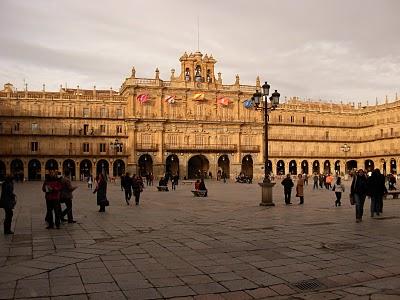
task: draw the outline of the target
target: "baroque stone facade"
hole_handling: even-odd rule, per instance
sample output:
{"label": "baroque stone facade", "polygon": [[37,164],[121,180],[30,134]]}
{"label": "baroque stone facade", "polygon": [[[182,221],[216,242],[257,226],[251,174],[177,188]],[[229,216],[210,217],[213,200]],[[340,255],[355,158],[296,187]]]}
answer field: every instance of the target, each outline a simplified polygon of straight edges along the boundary
{"label": "baroque stone facade", "polygon": [[[60,88],[58,92],[39,91],[16,91],[11,84],[6,84],[0,94],[0,177],[6,173],[19,174],[30,180],[43,179],[48,170],[53,169],[71,173],[74,178],[104,172],[116,177],[126,171],[143,175],[151,173],[158,177],[168,172],[189,178],[211,173],[214,177],[220,169],[233,178],[241,172],[260,179],[264,172],[263,114],[251,108],[245,108],[244,103],[260,86],[260,79],[256,79],[255,85],[241,85],[239,75],[232,85],[222,84],[221,72],[215,75],[216,60],[211,56],[194,53],[180,57],[181,71],[177,76],[172,69],[169,81],[161,80],[158,68],[153,79],[138,78],[133,67],[130,77],[126,78],[118,92],[111,90],[89,90]],[[355,168],[379,168],[384,172],[396,172],[400,157],[400,101],[396,100],[381,105],[365,106],[301,100],[295,97],[285,100],[269,117],[269,166],[274,174],[325,172],[342,172]],[[340,150],[345,143],[351,148],[347,152]]]}

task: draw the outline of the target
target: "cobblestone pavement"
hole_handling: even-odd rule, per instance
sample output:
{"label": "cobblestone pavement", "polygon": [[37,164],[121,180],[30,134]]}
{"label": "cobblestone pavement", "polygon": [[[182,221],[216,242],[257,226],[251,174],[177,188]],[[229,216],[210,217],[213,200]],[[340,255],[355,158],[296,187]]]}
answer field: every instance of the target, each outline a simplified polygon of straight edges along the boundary
{"label": "cobblestone pavement", "polygon": [[109,183],[110,206],[104,214],[98,212],[95,197],[82,182],[74,182],[80,187],[75,191],[74,206],[76,224],[65,224],[60,229],[46,230],[44,220],[45,204],[40,182],[15,184],[18,201],[13,224],[14,236],[0,236],[0,299],[24,298],[47,299],[157,299],[161,298],[190,299],[400,299],[400,199],[385,200],[383,216],[372,219],[368,214],[369,204],[367,199],[363,223],[355,223],[354,207],[351,207],[346,192],[341,207],[334,207],[334,193],[326,190],[313,191],[311,186],[306,187],[305,205],[300,206],[297,199],[292,199],[293,205],[285,206],[280,183],[274,189],[276,207],[259,207],[261,192],[258,184],[247,184],[208,182],[209,198],[194,198],[190,192],[192,186],[179,184],[177,191],[157,192],[155,187],[146,187],[139,206],[125,204],[119,184]]}

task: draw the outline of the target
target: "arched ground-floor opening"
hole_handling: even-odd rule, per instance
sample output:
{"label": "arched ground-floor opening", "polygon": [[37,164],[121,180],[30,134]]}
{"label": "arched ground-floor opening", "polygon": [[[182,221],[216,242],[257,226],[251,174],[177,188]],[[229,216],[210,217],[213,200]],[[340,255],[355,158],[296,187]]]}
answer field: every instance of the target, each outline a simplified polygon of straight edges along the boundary
{"label": "arched ground-floor opening", "polygon": [[32,180],[30,181],[37,180],[41,180],[41,165],[40,161],[36,159],[33,159],[29,161],[28,166],[28,180]]}
{"label": "arched ground-floor opening", "polygon": [[277,163],[276,172],[277,175],[284,175],[285,173],[285,164],[283,160],[279,160]]}
{"label": "arched ground-floor opening", "polygon": [[178,175],[179,177],[179,159],[177,155],[176,154],[172,154],[167,157],[166,161],[165,174],[167,174],[169,176],[174,176]]}
{"label": "arched ground-floor opening", "polygon": [[58,162],[54,159],[49,159],[45,164],[45,169],[47,172],[52,171],[57,171],[58,169]]}
{"label": "arched ground-floor opening", "polygon": [[242,160],[241,171],[245,176],[253,178],[253,160],[251,155],[245,155]]}
{"label": "arched ground-floor opening", "polygon": [[6,166],[4,162],[2,161],[0,161],[0,179],[2,182],[5,178],[6,174]]}
{"label": "arched ground-floor opening", "polygon": [[357,161],[355,160],[350,160],[348,161],[347,161],[346,165],[346,169],[348,173],[351,173],[357,170],[358,166],[357,165]]}
{"label": "arched ground-floor opening", "polygon": [[396,161],[393,157],[390,161],[390,173],[392,174],[396,174],[397,172],[397,166]]}
{"label": "arched ground-floor opening", "polygon": [[221,175],[224,174],[225,174],[226,178],[230,178],[230,163],[228,155],[221,155],[218,160],[218,171],[221,171]]}
{"label": "arched ground-floor opening", "polygon": [[368,159],[369,160],[365,160],[364,166],[365,164],[365,170],[368,172],[372,172],[374,169],[374,163],[373,161]]}
{"label": "arched ground-floor opening", "polygon": [[294,175],[298,174],[297,173],[297,164],[295,160],[293,160],[289,162],[289,174]]}
{"label": "arched ground-floor opening", "polygon": [[330,174],[331,172],[331,164],[329,160],[326,160],[324,163],[324,174]]}
{"label": "arched ground-floor opening", "polygon": [[83,174],[83,177],[87,177],[92,174],[92,162],[90,160],[86,159],[85,159],[80,162],[80,171],[81,177]]}
{"label": "arched ground-floor opening", "polygon": [[101,173],[106,177],[108,176],[109,172],[109,162],[107,160],[103,159],[102,159],[98,161],[96,165],[96,176]]}
{"label": "arched ground-floor opening", "polygon": [[123,174],[125,173],[125,164],[123,160],[119,159],[118,159],[114,161],[113,166],[113,177],[119,177]]}
{"label": "arched ground-floor opening", "polygon": [[340,167],[340,160],[337,160],[335,163],[334,167],[335,173],[340,175],[341,168]]}
{"label": "arched ground-floor opening", "polygon": [[19,159],[15,159],[11,161],[10,169],[11,173],[11,177],[12,175],[16,181],[23,181],[24,177],[24,166],[23,162]]}
{"label": "arched ground-floor opening", "polygon": [[203,155],[196,155],[192,157],[191,157],[188,162],[188,178],[191,179],[206,177],[208,173],[209,169],[209,160]]}
{"label": "arched ground-floor opening", "polygon": [[320,173],[320,164],[318,160],[315,160],[313,163],[313,173],[321,174]]}
{"label": "arched ground-floor opening", "polygon": [[153,161],[152,157],[148,154],[144,154],[139,157],[138,165],[139,171],[138,169],[138,174],[143,177],[144,177],[153,173]]}
{"label": "arched ground-floor opening", "polygon": [[66,159],[63,163],[63,174],[68,177],[72,180],[74,180],[76,177],[76,169],[75,162],[71,159]]}
{"label": "arched ground-floor opening", "polygon": [[307,162],[307,160],[303,160],[301,164],[302,174],[307,174],[308,176],[309,172],[308,160]]}

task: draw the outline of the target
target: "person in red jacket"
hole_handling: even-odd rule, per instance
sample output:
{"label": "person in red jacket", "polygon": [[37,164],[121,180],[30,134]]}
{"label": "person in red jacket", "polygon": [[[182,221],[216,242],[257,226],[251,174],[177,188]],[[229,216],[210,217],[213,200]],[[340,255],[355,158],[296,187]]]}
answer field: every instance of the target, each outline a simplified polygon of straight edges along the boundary
{"label": "person in red jacket", "polygon": [[45,192],[46,205],[47,209],[46,218],[48,225],[46,229],[54,228],[53,212],[54,210],[56,228],[59,229],[61,221],[61,215],[60,196],[62,188],[62,185],[60,181],[57,177],[55,171],[50,171],[49,176],[45,180],[42,187],[42,191]]}

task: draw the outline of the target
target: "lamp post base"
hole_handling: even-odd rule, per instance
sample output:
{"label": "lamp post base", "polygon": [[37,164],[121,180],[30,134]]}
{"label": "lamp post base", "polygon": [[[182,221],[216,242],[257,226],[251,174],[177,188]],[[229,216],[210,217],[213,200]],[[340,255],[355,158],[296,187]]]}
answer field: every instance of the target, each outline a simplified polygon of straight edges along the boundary
{"label": "lamp post base", "polygon": [[272,189],[275,184],[276,183],[268,182],[263,182],[258,184],[262,187],[262,202],[258,205],[263,206],[275,206],[275,204],[273,202]]}

